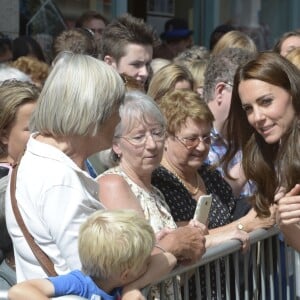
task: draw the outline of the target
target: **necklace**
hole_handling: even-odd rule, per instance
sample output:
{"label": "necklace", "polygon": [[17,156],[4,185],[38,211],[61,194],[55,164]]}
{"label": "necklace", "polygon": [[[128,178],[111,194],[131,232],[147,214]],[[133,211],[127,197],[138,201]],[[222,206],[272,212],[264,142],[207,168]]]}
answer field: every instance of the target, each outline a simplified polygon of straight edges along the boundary
{"label": "necklace", "polygon": [[133,177],[129,172],[125,172],[125,170],[119,165],[120,170],[135,184],[146,192],[149,193],[153,193],[153,185],[152,187],[151,182],[150,180],[150,184],[148,185],[142,180],[138,178]]}
{"label": "necklace", "polygon": [[191,195],[194,196],[199,192],[200,188],[200,180],[198,172],[197,171],[195,175],[196,181],[196,187],[195,187],[188,182],[183,178],[175,171],[175,167],[174,167],[165,159],[163,159],[161,163],[164,166],[174,175]]}

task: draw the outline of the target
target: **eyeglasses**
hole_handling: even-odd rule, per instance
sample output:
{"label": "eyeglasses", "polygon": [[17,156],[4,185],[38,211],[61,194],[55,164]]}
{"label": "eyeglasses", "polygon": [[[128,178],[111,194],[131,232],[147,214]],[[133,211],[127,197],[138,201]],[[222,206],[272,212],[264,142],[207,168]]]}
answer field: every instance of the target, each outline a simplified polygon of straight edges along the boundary
{"label": "eyeglasses", "polygon": [[210,133],[209,135],[202,137],[181,137],[175,136],[176,139],[184,146],[189,150],[195,148],[199,145],[200,142],[202,142],[206,145],[210,145],[211,143],[212,137]]}
{"label": "eyeglasses", "polygon": [[82,27],[82,29],[92,37],[94,37],[94,33],[95,34],[93,30],[89,28],[86,27]]}
{"label": "eyeglasses", "polygon": [[224,82],[225,84],[230,86],[233,87],[233,83],[225,81]]}
{"label": "eyeglasses", "polygon": [[137,146],[143,146],[147,143],[146,142],[150,135],[154,141],[157,142],[161,142],[165,140],[165,130],[162,128],[157,128],[159,129],[154,129],[150,131],[144,132],[146,133],[136,135],[132,137],[126,136],[115,136],[115,138],[122,138],[126,140],[131,144]]}
{"label": "eyeglasses", "polygon": [[104,28],[86,28],[93,32],[93,35],[97,33],[100,35],[102,35]]}

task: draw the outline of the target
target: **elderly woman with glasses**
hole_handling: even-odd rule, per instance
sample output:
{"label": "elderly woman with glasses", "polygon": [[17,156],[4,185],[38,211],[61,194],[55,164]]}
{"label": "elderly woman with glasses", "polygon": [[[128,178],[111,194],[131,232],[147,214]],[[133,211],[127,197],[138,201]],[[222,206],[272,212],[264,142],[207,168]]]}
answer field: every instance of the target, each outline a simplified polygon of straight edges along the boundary
{"label": "elderly woman with glasses", "polygon": [[[99,185],[99,197],[101,201],[107,209],[134,209],[147,219],[157,234],[157,243],[154,252],[168,251],[175,255],[178,261],[186,263],[194,262],[200,258],[205,250],[205,241],[204,234],[207,228],[202,224],[192,221],[189,225],[178,229],[171,215],[168,207],[161,192],[151,184],[151,175],[154,169],[159,166],[162,156],[165,138],[165,120],[157,105],[150,97],[139,91],[131,91],[126,94],[124,102],[121,106],[119,111],[121,120],[117,126],[115,132],[112,149],[112,156],[118,165],[101,174],[98,179]],[[172,281],[167,281],[164,286],[168,299],[173,299],[173,290]]]}
{"label": "elderly woman with glasses", "polygon": [[[222,242],[229,239],[240,239],[244,247],[246,247],[244,236],[237,236],[236,230],[244,234],[258,228],[269,227],[275,223],[273,218],[262,219],[256,218],[256,213],[252,210],[245,216],[238,220],[233,222],[233,212],[236,204],[236,200],[233,195],[231,188],[221,176],[217,170],[212,170],[208,165],[204,163],[209,151],[211,142],[211,131],[214,118],[206,103],[200,97],[197,93],[189,91],[178,90],[164,96],[158,104],[167,121],[167,133],[161,165],[152,173],[152,184],[162,192],[166,201],[169,206],[173,217],[178,226],[184,226],[193,218],[198,199],[201,195],[212,194],[212,202],[208,219],[208,224],[209,234],[207,237],[211,236],[218,237],[218,243]],[[225,285],[222,285],[222,293],[224,296],[225,290]],[[216,290],[212,289],[212,297],[215,296]],[[202,279],[203,281],[205,272],[200,272]],[[211,282],[215,280],[212,273]],[[206,284],[201,284],[202,290]],[[190,294],[190,299],[196,298]],[[222,275],[224,280],[225,274]],[[204,289],[202,294],[205,294]]]}
{"label": "elderly woman with glasses", "polygon": [[[198,198],[202,195],[207,194],[212,194],[212,204],[209,216],[208,227],[213,232],[218,232],[232,230],[236,228],[249,232],[260,227],[268,227],[273,224],[274,220],[264,219],[259,222],[255,219],[255,215],[252,211],[247,215],[239,220],[232,223],[232,213],[235,207],[236,201],[230,187],[222,178],[218,171],[214,170],[204,163],[210,149],[212,125],[214,118],[206,103],[194,92],[177,90],[163,97],[159,104],[161,110],[165,116],[167,123],[167,134],[161,166],[154,171],[152,177],[152,183],[163,192],[165,198],[171,210],[172,215],[175,221],[179,225],[185,225],[193,216],[196,206]],[[230,223],[232,224],[223,227],[219,227]]]}

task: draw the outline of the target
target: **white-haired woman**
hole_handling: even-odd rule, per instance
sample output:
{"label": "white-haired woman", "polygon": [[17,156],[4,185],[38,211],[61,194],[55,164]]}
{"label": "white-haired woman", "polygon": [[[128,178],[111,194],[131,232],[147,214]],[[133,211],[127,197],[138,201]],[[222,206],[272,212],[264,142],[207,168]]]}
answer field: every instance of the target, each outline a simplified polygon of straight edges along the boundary
{"label": "white-haired woman", "polygon": [[[81,267],[77,248],[78,230],[80,225],[92,212],[104,208],[98,200],[98,183],[84,171],[84,162],[92,154],[110,147],[112,140],[115,126],[119,120],[118,108],[124,97],[124,85],[116,71],[105,63],[89,56],[65,53],[56,63],[44,86],[37,104],[31,123],[35,131],[30,137],[24,155],[20,160],[17,175],[15,195],[18,207],[28,230],[33,237],[35,242],[48,256],[53,263],[57,273],[62,274]],[[6,210],[7,226],[13,241],[16,262],[17,282],[46,275],[30,248],[19,227],[11,207],[11,198],[8,192],[6,200]]]}

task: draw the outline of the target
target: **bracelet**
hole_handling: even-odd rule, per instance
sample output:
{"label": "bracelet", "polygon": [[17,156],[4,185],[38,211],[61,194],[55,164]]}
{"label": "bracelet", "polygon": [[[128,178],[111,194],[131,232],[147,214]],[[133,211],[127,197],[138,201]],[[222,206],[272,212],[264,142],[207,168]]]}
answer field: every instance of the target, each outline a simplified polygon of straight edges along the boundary
{"label": "bracelet", "polygon": [[158,244],[155,244],[154,247],[155,247],[161,250],[161,251],[165,253],[166,252],[167,252],[165,249]]}

